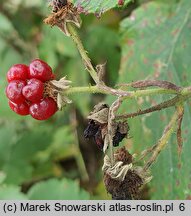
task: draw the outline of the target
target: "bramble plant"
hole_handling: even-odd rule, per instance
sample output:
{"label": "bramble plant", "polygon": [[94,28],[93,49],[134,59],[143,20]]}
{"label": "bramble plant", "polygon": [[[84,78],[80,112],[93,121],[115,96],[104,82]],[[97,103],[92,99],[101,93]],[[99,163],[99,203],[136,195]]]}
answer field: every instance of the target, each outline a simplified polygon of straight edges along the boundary
{"label": "bramble plant", "polygon": [[[176,48],[176,44],[181,40],[181,45],[186,47],[188,42],[183,40],[180,35],[183,30],[191,20],[191,11],[187,8],[188,0],[183,0],[178,3],[172,1],[174,5],[179,4],[181,9],[185,12],[179,27],[171,32],[172,38],[172,46],[168,54],[164,53],[169,45],[159,41],[146,41],[145,37],[151,34],[153,28],[157,29],[157,25],[173,22],[169,19],[176,19],[178,13],[161,21],[162,14],[156,14],[156,21],[151,20],[144,18],[142,14],[144,9],[138,9],[137,14],[132,13],[129,19],[122,22],[123,38],[125,42],[122,48],[122,57],[120,71],[115,74],[120,74],[119,83],[114,87],[105,83],[105,71],[108,71],[107,62],[94,66],[95,62],[90,58],[91,54],[91,48],[85,49],[79,34],[81,28],[83,24],[81,16],[93,13],[100,18],[106,11],[116,6],[122,8],[127,8],[131,0],[112,0],[107,4],[102,1],[98,6],[95,0],[76,0],[72,1],[62,0],[52,0],[50,4],[52,11],[48,17],[44,20],[44,23],[53,27],[58,27],[64,35],[72,40],[79,52],[84,68],[84,73],[88,73],[92,80],[91,84],[87,86],[73,86],[75,80],[66,79],[65,75],[61,79],[57,80],[48,62],[38,59],[33,60],[29,65],[19,64],[13,65],[9,70],[7,74],[8,85],[6,89],[6,95],[9,100],[9,105],[12,110],[20,115],[26,115],[30,114],[34,119],[41,120],[47,120],[58,111],[64,112],[71,103],[75,103],[75,99],[71,100],[72,97],[81,93],[106,95],[109,99],[105,101],[99,101],[94,107],[87,117],[88,123],[84,132],[84,138],[93,141],[104,156],[102,169],[104,184],[107,192],[111,194],[112,199],[139,199],[141,191],[146,187],[148,183],[160,177],[160,172],[157,177],[151,170],[151,166],[157,166],[157,160],[159,155],[163,155],[165,148],[171,146],[173,134],[176,132],[177,151],[173,153],[180,166],[182,166],[182,155],[185,151],[183,147],[189,143],[185,144],[182,135],[182,124],[186,106],[191,96],[191,88],[189,85],[185,87],[178,85],[170,78],[171,72],[174,68],[178,57],[173,60],[173,54]],[[154,112],[165,110],[170,107],[173,111],[170,113],[171,119],[165,119],[166,125],[158,141],[150,138],[154,132],[150,132],[141,116],[147,116]],[[141,146],[142,151],[137,154],[129,153],[133,151],[124,142],[125,138],[132,140],[132,146],[134,142],[134,137],[131,138],[131,126],[134,132],[138,131],[136,140]],[[150,8],[149,14],[158,11],[158,4],[165,8],[164,13],[169,13],[169,6],[162,3],[147,3]],[[138,38],[134,38],[130,22],[143,17],[144,19],[140,26],[137,20],[138,27],[132,27],[138,32]],[[189,73],[191,67],[187,65],[187,60],[183,60],[184,73]],[[136,116],[140,116],[142,123],[140,124],[135,123],[140,128],[133,127],[134,121]],[[159,130],[158,126],[159,121],[154,119],[152,126],[155,133]],[[136,58],[140,49],[145,51],[146,55],[141,56],[136,63]],[[155,75],[151,74],[150,70],[152,64],[154,65]],[[128,70],[129,78],[123,78],[125,70]],[[156,56],[156,60],[152,62],[150,55]],[[169,78],[159,75],[163,73],[169,74]],[[131,104],[132,109],[126,109],[127,103]],[[185,188],[190,187],[187,180],[185,184]],[[146,99],[147,108],[145,106],[143,97]],[[188,196],[190,193],[186,191],[184,195]],[[177,70],[181,70],[181,66],[177,66]],[[76,76],[81,76],[76,70]],[[163,57],[157,58],[158,53]],[[144,143],[149,139],[150,144]],[[162,180],[159,178],[154,184]],[[148,31],[140,28],[148,28]],[[133,73],[136,73],[133,79]],[[155,50],[157,46],[157,53]]]}

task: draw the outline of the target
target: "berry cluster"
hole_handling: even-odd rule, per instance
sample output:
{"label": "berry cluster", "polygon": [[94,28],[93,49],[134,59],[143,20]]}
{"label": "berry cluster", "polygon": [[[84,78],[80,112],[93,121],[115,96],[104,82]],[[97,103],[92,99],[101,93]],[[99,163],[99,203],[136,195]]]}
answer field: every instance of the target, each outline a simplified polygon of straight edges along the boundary
{"label": "berry cluster", "polygon": [[34,119],[41,120],[45,120],[51,117],[57,110],[57,104],[53,99],[49,97],[44,94],[45,84],[46,82],[54,79],[54,75],[51,68],[48,64],[43,61],[39,59],[36,59],[31,62],[29,66],[22,64],[17,64],[12,66],[7,73],[7,77],[8,85],[6,89],[6,94],[9,100],[9,105],[11,109],[15,112],[20,115],[26,115],[30,114]]}

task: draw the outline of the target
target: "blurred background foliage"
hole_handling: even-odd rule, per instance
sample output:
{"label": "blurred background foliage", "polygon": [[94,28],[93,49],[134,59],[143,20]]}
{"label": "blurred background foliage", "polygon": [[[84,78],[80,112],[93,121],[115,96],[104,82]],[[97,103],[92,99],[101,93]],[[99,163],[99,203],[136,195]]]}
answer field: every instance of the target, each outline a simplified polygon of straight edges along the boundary
{"label": "blurred background foliage", "polygon": [[[73,82],[73,86],[88,86],[92,81],[84,68],[79,55],[71,39],[66,37],[56,28],[51,28],[43,24],[43,19],[49,14],[48,1],[42,0],[0,0],[0,129],[0,199],[110,199],[103,185],[101,168],[103,161],[103,156],[93,142],[84,139],[83,132],[87,124],[86,117],[96,103],[105,100],[110,104],[114,98],[100,95],[79,94],[71,96],[73,103],[61,112],[57,112],[50,120],[40,122],[28,117],[20,117],[9,109],[4,90],[7,84],[6,79],[6,73],[13,64],[20,63],[28,64],[33,58],[40,58],[46,61],[52,68],[58,78],[65,76]],[[117,5],[111,1],[107,7],[111,9],[98,18],[94,14],[82,15],[83,25],[79,32],[85,47],[88,51],[94,65],[106,62],[106,71],[104,79],[107,84],[112,86],[119,83],[148,78],[155,78],[172,81],[181,86],[185,86],[190,84],[191,61],[190,56],[191,17],[190,0],[171,0],[167,1],[161,0],[138,0],[130,1],[126,0],[127,5],[123,7],[112,8]],[[173,138],[152,169],[153,181],[143,191],[142,198],[151,199],[189,199],[191,195],[191,180],[190,155],[191,149],[190,140],[191,136],[190,127],[191,111],[188,104],[183,125],[184,144],[181,163],[177,155],[175,139]],[[130,138],[123,142],[132,153],[139,153],[147,147],[156,143],[160,136],[172,113],[173,109],[133,119],[129,122],[131,127]],[[141,107],[145,107],[165,99],[161,96],[156,98],[148,97],[126,102],[121,109],[121,112],[134,111]],[[103,9],[101,4],[95,11],[91,7],[86,9],[96,13]],[[92,0],[92,5],[95,5],[96,0]]]}

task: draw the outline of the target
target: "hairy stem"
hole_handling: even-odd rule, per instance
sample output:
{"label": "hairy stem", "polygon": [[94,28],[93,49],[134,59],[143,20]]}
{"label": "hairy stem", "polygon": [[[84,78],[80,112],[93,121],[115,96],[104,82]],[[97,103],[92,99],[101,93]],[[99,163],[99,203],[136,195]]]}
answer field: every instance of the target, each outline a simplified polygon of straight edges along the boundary
{"label": "hairy stem", "polygon": [[126,98],[133,98],[145,96],[155,95],[164,94],[178,94],[178,92],[174,90],[168,89],[169,90],[161,88],[160,89],[158,88],[154,88],[152,89],[141,90],[129,91],[131,93],[130,96],[126,96]]}
{"label": "hairy stem", "polygon": [[183,96],[185,95],[178,95],[173,98],[169,100],[165,101],[161,103],[146,109],[142,110],[138,110],[137,112],[125,114],[116,116],[116,120],[117,119],[131,118],[145,114],[153,112],[162,110],[163,109],[170,108],[168,107],[176,106],[176,105],[185,101],[189,98],[191,97],[191,95]]}
{"label": "hairy stem", "polygon": [[156,146],[152,155],[149,160],[145,163],[144,168],[145,171],[147,171],[150,167],[156,160],[158,156],[164,147],[165,147],[169,140],[176,127],[176,125],[178,118],[178,114],[176,111],[172,118],[170,122],[166,127],[164,130],[162,137],[161,137]]}
{"label": "hairy stem", "polygon": [[69,94],[67,95],[78,93],[99,93],[106,94],[108,93],[100,89],[96,86],[93,86],[89,85],[91,86],[79,87],[72,87],[68,89],[63,92],[65,94]]}
{"label": "hairy stem", "polygon": [[84,160],[80,149],[80,145],[78,140],[77,127],[77,122],[76,111],[73,109],[70,116],[71,125],[73,130],[73,134],[75,137],[74,146],[77,150],[77,153],[74,155],[79,169],[79,171],[81,175],[80,175],[84,181],[89,181],[89,177],[87,172]]}
{"label": "hairy stem", "polygon": [[176,109],[178,114],[178,118],[177,123],[178,123],[177,130],[177,136],[178,150],[179,158],[180,160],[180,156],[182,151],[183,141],[182,136],[182,132],[181,128],[184,114],[184,107],[182,103],[178,105],[177,104]]}
{"label": "hairy stem", "polygon": [[177,94],[177,92],[173,90],[159,89],[156,88],[144,90],[127,91],[123,91],[119,89],[113,89],[109,87],[105,86],[103,87],[102,85],[101,87],[96,85],[93,86],[89,85],[91,86],[79,87],[72,87],[66,90],[65,91],[66,94],[81,93],[99,93],[111,95],[118,96],[122,96],[123,98],[123,100],[129,98],[127,99],[132,99],[138,97],[153,95],[164,94]]}
{"label": "hairy stem", "polygon": [[78,49],[84,63],[85,67],[88,71],[92,78],[95,82],[95,83],[99,83],[99,79],[97,73],[92,64],[90,59],[87,54],[87,51],[85,49],[75,28],[72,24],[68,23],[67,25],[69,33],[70,33],[71,37],[76,45]]}
{"label": "hairy stem", "polygon": [[136,81],[131,83],[125,84],[126,83],[118,85],[121,86],[130,86],[134,88],[142,88],[154,86],[155,87],[157,86],[158,87],[166,89],[171,89],[177,91],[179,91],[183,88],[176,85],[175,84],[168,81],[158,80],[138,80],[140,81]]}

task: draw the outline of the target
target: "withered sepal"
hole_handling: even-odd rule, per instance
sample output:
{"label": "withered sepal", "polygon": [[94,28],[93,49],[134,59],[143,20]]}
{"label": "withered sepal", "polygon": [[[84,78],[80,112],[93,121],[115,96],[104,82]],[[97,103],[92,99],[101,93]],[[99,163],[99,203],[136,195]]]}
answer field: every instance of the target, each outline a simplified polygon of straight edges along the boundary
{"label": "withered sepal", "polygon": [[45,19],[44,18],[44,23],[49,25],[51,26],[55,26],[55,25],[59,27],[62,32],[67,36],[70,36],[70,32],[69,32],[67,24],[70,23],[74,24],[76,27],[80,28],[81,26],[81,19],[77,10],[71,2],[68,2],[68,3],[59,8],[60,7],[53,8],[53,13],[49,15],[50,16]]}

